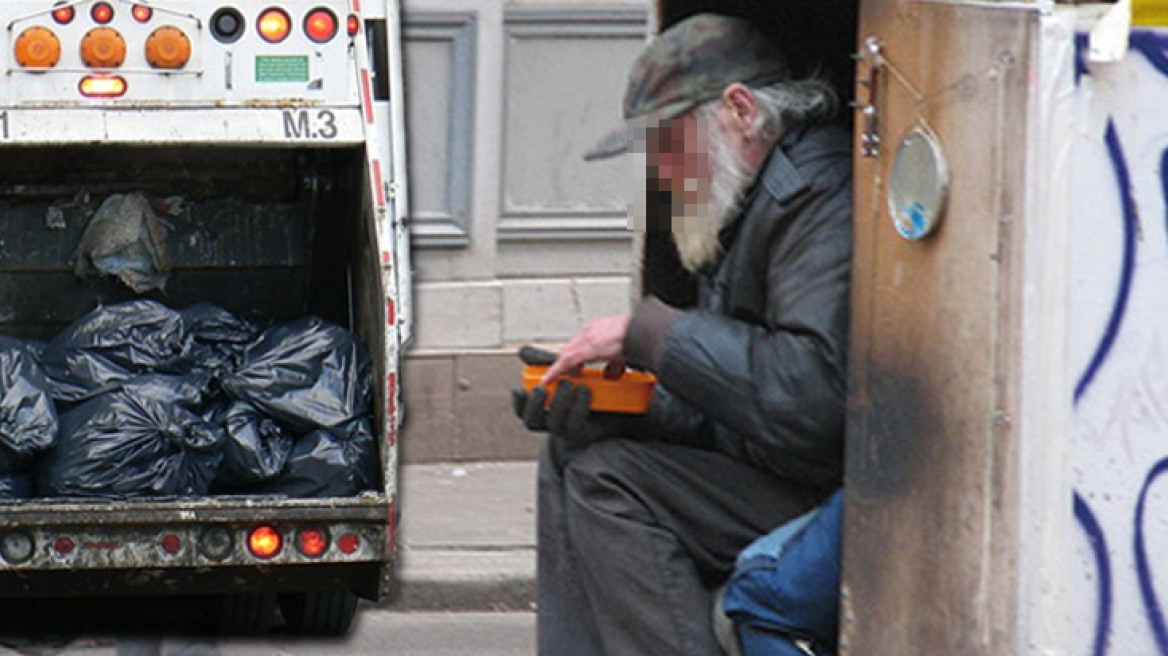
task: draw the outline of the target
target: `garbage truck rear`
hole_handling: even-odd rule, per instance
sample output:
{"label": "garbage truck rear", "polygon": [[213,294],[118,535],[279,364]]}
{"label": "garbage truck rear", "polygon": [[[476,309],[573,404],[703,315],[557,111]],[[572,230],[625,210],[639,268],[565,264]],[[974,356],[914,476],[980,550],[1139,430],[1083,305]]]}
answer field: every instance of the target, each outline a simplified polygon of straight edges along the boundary
{"label": "garbage truck rear", "polygon": [[[373,419],[379,473],[375,489],[346,497],[310,498],[248,494],[153,497],[47,497],[0,500],[0,597],[200,595],[217,600],[212,615],[221,629],[263,631],[279,603],[288,624],[307,633],[345,633],[359,598],[377,599],[392,590],[396,501],[396,436],[399,423],[398,352],[409,336],[409,290],[398,4],[392,0],[157,0],[7,0],[0,4],[0,61],[5,69],[0,91],[0,335],[46,341],[93,308],[146,297],[179,309],[208,301],[259,327],[311,315],[348,329],[359,338],[372,358]],[[168,275],[160,288],[137,291],[115,277],[91,272],[80,277],[75,266],[86,225],[102,201],[117,194],[139,194],[152,204],[165,228],[161,258]]]}

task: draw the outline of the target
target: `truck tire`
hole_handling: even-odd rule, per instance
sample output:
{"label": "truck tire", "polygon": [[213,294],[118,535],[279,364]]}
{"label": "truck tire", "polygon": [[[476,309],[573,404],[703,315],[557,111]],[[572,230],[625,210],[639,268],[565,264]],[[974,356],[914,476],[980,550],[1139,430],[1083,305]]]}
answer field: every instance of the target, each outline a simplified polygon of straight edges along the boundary
{"label": "truck tire", "polygon": [[303,593],[290,593],[280,595],[280,607],[288,627],[294,632],[305,635],[339,637],[344,635],[348,632],[356,612],[358,600],[357,596],[349,591],[311,591]]}
{"label": "truck tire", "polygon": [[212,631],[226,635],[260,635],[269,631],[274,622],[277,600],[277,593],[230,594],[218,597],[212,602],[207,619]]}

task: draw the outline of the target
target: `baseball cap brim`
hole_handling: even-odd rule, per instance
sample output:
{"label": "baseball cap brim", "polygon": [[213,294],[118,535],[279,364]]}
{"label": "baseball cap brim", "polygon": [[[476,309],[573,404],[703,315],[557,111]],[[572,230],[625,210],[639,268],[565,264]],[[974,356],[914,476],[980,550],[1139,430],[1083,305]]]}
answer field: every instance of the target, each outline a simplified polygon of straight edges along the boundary
{"label": "baseball cap brim", "polygon": [[668,104],[647,114],[630,119],[608,133],[582,156],[585,161],[596,161],[627,153],[638,138],[644,137],[648,128],[657,126],[663,121],[678,117],[701,103],[705,99],[694,101],[689,100]]}

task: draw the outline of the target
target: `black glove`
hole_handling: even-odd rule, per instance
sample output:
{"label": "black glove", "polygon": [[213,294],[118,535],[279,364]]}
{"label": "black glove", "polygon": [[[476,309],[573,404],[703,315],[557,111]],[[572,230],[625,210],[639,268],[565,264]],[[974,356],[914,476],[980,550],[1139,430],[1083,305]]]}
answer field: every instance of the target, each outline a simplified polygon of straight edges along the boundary
{"label": "black glove", "polygon": [[512,389],[512,403],[515,413],[529,430],[549,432],[573,444],[584,445],[606,439],[616,438],[643,439],[647,437],[648,423],[642,415],[602,412],[590,410],[592,395],[587,387],[573,385],[566,380],[560,380],[550,405],[545,409],[548,392],[543,386],[534,387],[530,393],[520,389]]}
{"label": "black glove", "polygon": [[[572,385],[566,380],[559,380],[552,403],[547,406],[548,390],[541,386],[536,386],[530,392],[516,388],[511,389],[513,410],[529,430],[552,433],[571,443],[581,445],[616,437],[635,439],[647,437],[648,423],[643,416],[626,414],[590,411],[592,392],[586,387]],[[523,346],[518,355],[524,363],[530,365],[548,365],[555,360],[555,353],[529,346]]]}

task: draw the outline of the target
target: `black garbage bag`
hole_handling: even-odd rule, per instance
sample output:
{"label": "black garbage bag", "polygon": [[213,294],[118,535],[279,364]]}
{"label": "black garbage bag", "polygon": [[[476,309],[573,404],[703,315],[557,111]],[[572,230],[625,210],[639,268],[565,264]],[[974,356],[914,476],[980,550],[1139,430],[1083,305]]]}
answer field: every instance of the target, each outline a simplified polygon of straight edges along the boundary
{"label": "black garbage bag", "polygon": [[183,496],[207,494],[223,457],[223,429],[207,422],[192,409],[204,392],[199,385],[207,376],[179,376],[149,375],[134,379],[116,391],[102,394],[61,415],[61,430],[58,444],[43,460],[38,471],[37,488],[45,496]]}
{"label": "black garbage bag", "polygon": [[226,310],[210,303],[200,303],[180,311],[187,338],[187,352],[179,369],[187,371],[209,371],[221,377],[237,369],[247,347],[258,335],[258,329],[251,323],[236,317]]}
{"label": "black garbage bag", "polygon": [[315,430],[297,439],[285,469],[277,478],[248,488],[249,492],[261,494],[281,494],[293,497],[307,497],[316,498],[353,496],[375,487],[378,468],[376,443],[369,418],[361,418],[329,430]]}
{"label": "black garbage bag", "polygon": [[35,356],[35,351],[21,341],[0,336],[0,471],[5,473],[24,470],[31,466],[33,459],[53,446],[57,438],[59,426],[58,415],[52,402],[48,382]]}
{"label": "black garbage bag", "polygon": [[74,322],[47,344],[41,359],[51,384],[54,399],[66,402],[78,402],[115,389],[137,374],[178,370],[187,352],[187,337],[181,314],[155,301],[139,300],[113,305],[101,306]]}
{"label": "black garbage bag", "polygon": [[33,482],[31,472],[11,472],[9,473],[0,474],[0,499],[25,499],[33,497]]}
{"label": "black garbage bag", "polygon": [[223,448],[224,458],[214,482],[214,489],[222,491],[234,491],[251,484],[269,480],[279,475],[287,465],[294,443],[294,436],[272,419],[264,416],[253,405],[240,401],[220,404],[208,413],[209,421],[223,426],[226,437]]}
{"label": "black garbage bag", "polygon": [[223,380],[223,389],[233,398],[250,402],[266,414],[302,432],[335,427],[367,414],[371,407],[371,360],[360,343],[349,331],[315,317],[309,317],[277,325],[267,330],[248,349],[238,370]]}

